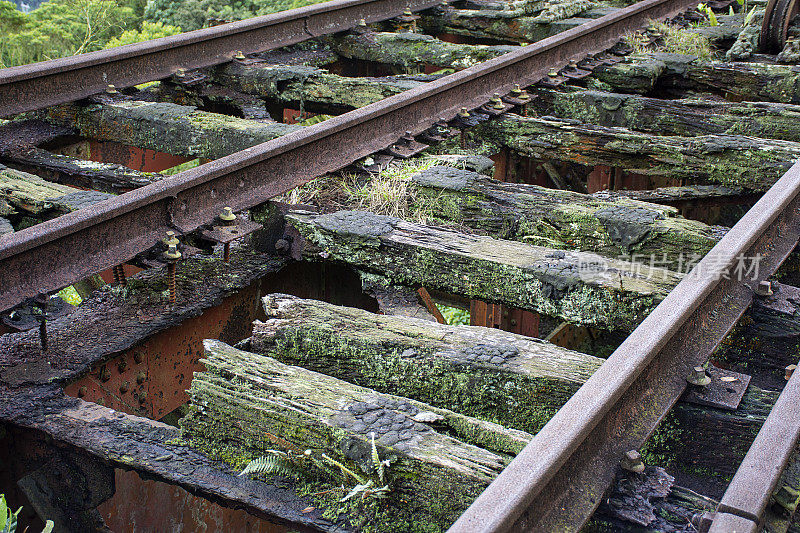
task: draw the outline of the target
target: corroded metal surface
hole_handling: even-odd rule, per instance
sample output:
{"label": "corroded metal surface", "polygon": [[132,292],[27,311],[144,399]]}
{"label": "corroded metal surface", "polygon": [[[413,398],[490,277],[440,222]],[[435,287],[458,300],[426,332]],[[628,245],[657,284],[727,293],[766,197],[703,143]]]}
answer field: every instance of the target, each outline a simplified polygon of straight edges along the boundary
{"label": "corroded metal surface", "polygon": [[231,61],[239,50],[246,54],[284,47],[314,37],[354,28],[361,18],[369,23],[387,19],[402,13],[406,6],[414,12],[437,5],[441,0],[410,0],[400,3],[393,0],[335,0],[329,2],[158,39],[71,57],[0,70],[0,116],[8,116],[27,111],[76,100],[104,91],[109,84],[119,87],[126,87],[171,76],[180,68],[190,70]]}

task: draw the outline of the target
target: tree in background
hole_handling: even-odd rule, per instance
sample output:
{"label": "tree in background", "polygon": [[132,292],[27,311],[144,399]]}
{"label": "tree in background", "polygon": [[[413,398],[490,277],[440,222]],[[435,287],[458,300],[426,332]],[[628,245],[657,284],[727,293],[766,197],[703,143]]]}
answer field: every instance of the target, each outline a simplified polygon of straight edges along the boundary
{"label": "tree in background", "polygon": [[112,38],[103,48],[110,48],[165,37],[181,33],[181,28],[157,22],[143,21],[140,30],[127,30],[117,37]]}

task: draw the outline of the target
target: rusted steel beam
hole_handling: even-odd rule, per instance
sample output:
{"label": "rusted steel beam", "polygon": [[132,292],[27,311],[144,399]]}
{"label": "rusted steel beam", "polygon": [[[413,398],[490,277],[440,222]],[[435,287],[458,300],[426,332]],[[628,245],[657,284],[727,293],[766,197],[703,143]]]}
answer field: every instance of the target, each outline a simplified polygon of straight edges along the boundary
{"label": "rusted steel beam", "polygon": [[168,77],[181,68],[189,70],[230,62],[239,51],[248,54],[283,47],[312,38],[353,28],[363,18],[369,23],[388,19],[401,14],[406,8],[418,11],[437,5],[442,0],[409,0],[401,3],[394,0],[336,0],[324,3],[172,36],[91,53],[0,70],[0,116],[6,116],[76,100],[104,91],[109,84],[125,87]]}
{"label": "rusted steel beam", "polygon": [[[452,527],[450,533],[517,531],[577,531],[600,503],[626,451],[639,448],[685,390],[690,369],[704,362],[749,306],[758,283],[773,274],[795,246],[800,235],[800,163],[796,163],[722,239],[591,377]],[[760,256],[758,274],[740,281],[735,274],[726,278],[720,274],[744,257],[753,257]]]}
{"label": "rusted steel beam", "polygon": [[[762,520],[771,496],[800,438],[800,372],[794,372],[786,385],[727,489],[718,506],[718,512],[737,516],[751,521],[754,532]],[[714,520],[708,533],[725,533],[731,531],[724,520]]]}
{"label": "rusted steel beam", "polygon": [[646,0],[532,45],[403,93],[177,175],[172,178],[133,191],[84,211],[75,212],[7,236],[0,247],[0,310],[12,307],[36,291],[57,289],[114,265],[123,263],[136,254],[153,246],[168,229],[190,231],[211,220],[227,205],[237,210],[252,207],[326,172],[335,170],[392,144],[407,130],[418,133],[428,128],[442,116],[454,116],[462,106],[477,107],[485,103],[494,92],[508,92],[516,84],[526,85],[546,75],[550,68],[564,66],[573,58],[606,49],[627,31],[643,25],[647,20],[668,17],[693,4],[688,0]]}

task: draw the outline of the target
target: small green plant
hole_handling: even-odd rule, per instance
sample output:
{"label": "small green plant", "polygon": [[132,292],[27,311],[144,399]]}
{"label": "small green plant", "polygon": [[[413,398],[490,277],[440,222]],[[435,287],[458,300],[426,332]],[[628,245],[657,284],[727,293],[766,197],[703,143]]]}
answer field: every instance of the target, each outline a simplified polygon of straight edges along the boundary
{"label": "small green plant", "polygon": [[267,450],[267,454],[249,462],[238,476],[253,475],[278,475],[295,478],[324,475],[331,475],[344,482],[350,481],[357,483],[339,502],[345,502],[359,495],[362,500],[369,498],[384,498],[390,491],[389,485],[386,481],[386,468],[390,466],[390,460],[381,460],[375,442],[374,433],[371,433],[371,444],[372,476],[368,477],[360,475],[340,462],[323,453],[318,456],[311,450],[306,450],[302,453],[291,450]]}
{"label": "small green plant", "polygon": [[[16,533],[18,522],[18,516],[22,509],[21,506],[16,512],[12,512],[8,506],[4,495],[0,493],[0,533]],[[47,520],[41,533],[51,533],[54,528],[54,522],[51,520]]]}
{"label": "small green plant", "polygon": [[651,21],[650,26],[663,36],[664,48],[667,52],[678,54],[692,55],[702,59],[709,59],[712,54],[712,50],[710,40],[705,36],[692,32],[687,31],[682,28],[662,22]]}
{"label": "small green plant", "polygon": [[708,5],[704,3],[697,4],[697,11],[704,15],[708,20],[710,26],[718,26],[719,23],[714,12]]}

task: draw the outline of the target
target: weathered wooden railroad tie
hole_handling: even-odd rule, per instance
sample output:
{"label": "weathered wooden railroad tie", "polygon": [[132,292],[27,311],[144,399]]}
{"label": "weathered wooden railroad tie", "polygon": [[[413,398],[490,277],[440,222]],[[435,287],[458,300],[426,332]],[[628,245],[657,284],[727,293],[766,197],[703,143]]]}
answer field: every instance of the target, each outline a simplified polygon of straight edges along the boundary
{"label": "weathered wooden railroad tie", "polygon": [[[794,531],[800,488],[799,280],[796,247],[800,233],[800,129],[799,26],[781,24],[795,9],[784,1],[749,9],[719,1],[715,26],[686,2],[513,1],[408,2],[341,0],[124,49],[0,71],[0,169],[0,464],[0,493],[27,509],[26,524],[51,518],[62,531],[165,529],[178,522],[190,529],[352,531]],[[160,502],[149,517],[140,516],[141,500]]]}

